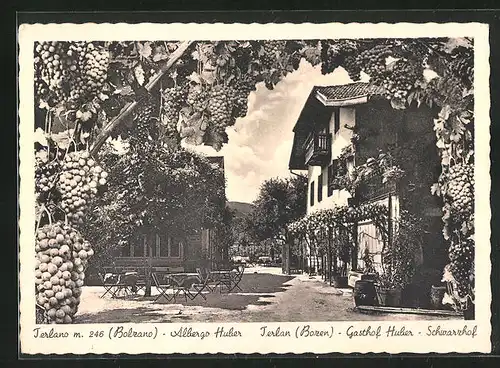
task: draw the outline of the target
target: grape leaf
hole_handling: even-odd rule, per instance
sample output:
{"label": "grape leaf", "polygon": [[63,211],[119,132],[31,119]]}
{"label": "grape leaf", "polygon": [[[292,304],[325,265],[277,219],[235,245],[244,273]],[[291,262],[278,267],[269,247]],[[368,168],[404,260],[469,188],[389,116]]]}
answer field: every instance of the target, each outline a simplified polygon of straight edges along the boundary
{"label": "grape leaf", "polygon": [[449,117],[451,113],[451,108],[449,105],[444,105],[438,115],[439,118],[445,121],[448,120]]}
{"label": "grape leaf", "polygon": [[438,183],[434,183],[431,187],[431,194],[433,195],[440,196],[441,194],[440,185]]}
{"label": "grape leaf", "polygon": [[152,60],[155,62],[156,62],[167,59],[169,58],[169,54],[163,46],[159,46],[155,48]]}
{"label": "grape leaf", "polygon": [[194,72],[192,74],[186,77],[186,79],[195,83],[199,85],[203,84],[202,83],[202,78],[198,73]]}
{"label": "grape leaf", "polygon": [[140,56],[144,58],[148,58],[151,56],[152,50],[150,43],[151,42],[146,42],[143,44],[139,42],[137,44],[138,48],[138,52]]}
{"label": "grape leaf", "polygon": [[140,85],[142,86],[144,84],[145,80],[145,74],[141,64],[139,65],[134,68],[134,74],[135,78],[139,84]]}
{"label": "grape leaf", "polygon": [[318,65],[321,61],[321,52],[319,48],[317,47],[307,47],[303,50],[302,51],[305,59],[313,66],[314,66]]}
{"label": "grape leaf", "polygon": [[39,128],[37,128],[34,135],[35,141],[37,143],[38,143],[43,146],[48,147],[48,145],[49,145],[47,140],[46,135],[43,129]]}
{"label": "grape leaf", "polygon": [[60,149],[66,149],[70,146],[71,142],[71,138],[73,134],[74,130],[75,129],[71,129],[59,133],[53,134],[50,135],[50,138],[57,144]]}
{"label": "grape leaf", "polygon": [[49,156],[48,151],[44,150],[40,150],[35,153],[35,158],[37,158],[43,161],[47,161],[49,158]]}

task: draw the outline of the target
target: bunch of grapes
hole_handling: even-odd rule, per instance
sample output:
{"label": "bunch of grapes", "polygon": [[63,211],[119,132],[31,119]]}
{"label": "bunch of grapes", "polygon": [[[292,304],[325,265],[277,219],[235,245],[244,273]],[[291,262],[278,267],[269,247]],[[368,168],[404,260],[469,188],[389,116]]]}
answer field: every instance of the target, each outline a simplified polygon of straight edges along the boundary
{"label": "bunch of grapes", "polygon": [[168,126],[173,129],[177,130],[177,124],[179,117],[179,113],[187,99],[188,91],[185,87],[179,86],[174,87],[165,89],[162,91],[163,99],[162,109],[163,109],[162,113],[164,117],[163,121],[168,121]]}
{"label": "bunch of grapes", "polygon": [[41,194],[41,196],[46,197],[49,192],[54,188],[55,182],[55,176],[59,170],[60,166],[57,160],[50,161],[46,158],[44,159],[39,159],[36,161],[35,178],[35,184],[36,192]]}
{"label": "bunch of grapes", "polygon": [[393,52],[391,46],[387,44],[378,44],[373,47],[366,49],[356,56],[356,60],[359,66],[369,75],[371,80],[376,83],[382,80],[386,69],[386,61],[387,57],[392,56]]}
{"label": "bunch of grapes", "polygon": [[35,95],[40,99],[45,100],[51,104],[56,104],[67,98],[70,89],[69,82],[69,72],[67,68],[68,64],[72,63],[72,59],[67,55],[68,49],[68,43],[64,42],[53,41],[49,42],[35,43],[34,57],[35,77]]}
{"label": "bunch of grapes", "polygon": [[83,219],[88,207],[89,201],[97,195],[99,187],[106,185],[108,173],[90,157],[88,151],[77,151],[68,153],[62,166],[62,171],[59,177],[58,185],[58,189],[61,194],[62,201],[61,206],[67,215],[70,222],[75,225],[83,223]]}
{"label": "bunch of grapes", "polygon": [[398,98],[405,98],[418,80],[422,78],[423,74],[423,70],[422,66],[410,61],[406,59],[399,59],[393,63],[391,70],[385,73],[385,78],[382,83],[382,87],[384,87],[384,94],[387,99]]}
{"label": "bunch of grapes", "polygon": [[263,48],[264,52],[262,56],[262,62],[263,66],[267,68],[271,68],[276,62],[278,57],[284,50],[286,45],[286,41],[280,40],[274,40],[270,41],[263,41]]}
{"label": "bunch of grapes", "polygon": [[77,64],[70,65],[70,71],[74,73],[73,84],[70,93],[70,99],[75,100],[84,99],[90,96],[95,96],[101,89],[107,78],[107,72],[109,65],[109,52],[105,50],[97,48],[93,43],[81,42],[70,44],[68,54],[77,60]]}
{"label": "bunch of grapes", "polygon": [[450,201],[453,212],[458,215],[469,215],[473,212],[474,202],[474,170],[473,165],[456,164],[450,167],[448,174],[448,180],[446,194]]}
{"label": "bunch of grapes", "polygon": [[206,90],[199,88],[190,88],[188,93],[187,96],[187,103],[193,107],[194,111],[196,111],[200,112],[206,109],[208,103],[207,99],[208,95],[206,91]]}
{"label": "bunch of grapes", "polygon": [[342,64],[342,65],[347,72],[349,76],[349,78],[353,81],[359,81],[361,77],[360,75],[361,71],[361,68],[357,62],[355,57],[350,55],[346,56]]}
{"label": "bunch of grapes", "polygon": [[[322,63],[321,67],[322,71],[322,74],[327,74],[332,72],[338,67],[342,65],[345,61],[346,57],[350,57],[354,54],[357,49],[356,45],[353,41],[347,40],[337,40],[332,43],[325,41],[321,41],[321,57]],[[352,61],[353,60],[348,60],[348,64],[347,68],[352,68]],[[354,70],[353,75],[357,75],[355,71],[356,67],[352,69]]]}
{"label": "bunch of grapes", "polygon": [[246,75],[239,79],[236,83],[233,89],[233,109],[235,117],[245,117],[248,111],[248,97],[251,92],[256,90],[255,86],[255,82],[251,76]]}
{"label": "bunch of grapes", "polygon": [[457,283],[458,290],[457,290],[460,297],[464,297],[468,294],[473,270],[475,246],[473,239],[464,240],[453,242],[449,250],[449,257],[450,259],[449,270]]}
{"label": "bunch of grapes", "polygon": [[137,143],[142,144],[148,140],[150,135],[154,134],[153,129],[156,125],[154,121],[155,119],[158,120],[159,114],[159,105],[154,97],[150,93],[147,96],[138,102],[139,106],[135,112],[134,116],[134,120],[135,124],[132,130],[131,139],[131,144]]}
{"label": "bunch of grapes", "polygon": [[37,98],[46,101],[52,106],[64,101],[81,101],[94,97],[102,87],[107,77],[107,71],[109,64],[109,54],[106,50],[96,47],[93,43],[83,42],[63,42],[54,41],[50,42],[37,43],[35,47],[35,91]]}
{"label": "bunch of grapes", "polygon": [[216,85],[210,92],[209,97],[208,107],[207,107],[211,117],[211,127],[213,131],[221,133],[225,132],[225,128],[231,124],[232,118],[232,104],[231,97],[232,93],[229,88],[220,85]]}
{"label": "bunch of grapes", "polygon": [[73,317],[77,313],[85,277],[85,270],[89,258],[95,253],[87,240],[86,242],[77,230],[61,222],[56,222],[37,229],[35,249],[36,253],[35,282],[37,295],[36,300],[37,304],[44,308],[50,323],[72,323]]}
{"label": "bunch of grapes", "polygon": [[453,59],[449,65],[449,67],[453,74],[463,82],[466,86],[470,88],[472,86],[474,78],[474,53],[473,49],[460,46],[454,49],[452,53]]}

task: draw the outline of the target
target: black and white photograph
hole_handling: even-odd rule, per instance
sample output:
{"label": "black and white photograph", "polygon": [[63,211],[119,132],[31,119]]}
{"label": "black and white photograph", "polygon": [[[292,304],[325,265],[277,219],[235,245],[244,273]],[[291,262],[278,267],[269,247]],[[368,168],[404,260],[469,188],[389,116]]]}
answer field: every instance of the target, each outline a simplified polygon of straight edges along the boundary
{"label": "black and white photograph", "polygon": [[[489,340],[489,105],[487,32],[435,28],[436,32],[385,32],[348,31],[314,32],[301,38],[279,28],[238,31],[237,25],[219,25],[218,38],[197,33],[147,33],[131,24],[128,34],[120,33],[124,26],[107,25],[105,33],[98,24],[74,26],[78,33],[64,33],[65,25],[36,32],[26,24],[26,41],[20,37],[21,141],[21,324],[30,351],[45,352],[44,339],[73,338],[76,330],[86,345],[113,344],[141,345],[144,353],[167,337],[181,345],[190,342],[189,352],[197,352],[195,345],[213,338],[243,339],[238,349],[276,349],[265,345],[279,344],[288,353],[287,338],[313,352],[317,343],[329,351],[369,349],[376,342],[386,352],[403,343],[402,351],[417,351],[421,339],[427,338],[425,352],[448,340],[450,351],[487,351],[477,342]],[[225,340],[214,340],[215,351],[233,350]],[[253,347],[247,345],[254,339],[264,339]],[[168,352],[184,351],[170,346]]]}

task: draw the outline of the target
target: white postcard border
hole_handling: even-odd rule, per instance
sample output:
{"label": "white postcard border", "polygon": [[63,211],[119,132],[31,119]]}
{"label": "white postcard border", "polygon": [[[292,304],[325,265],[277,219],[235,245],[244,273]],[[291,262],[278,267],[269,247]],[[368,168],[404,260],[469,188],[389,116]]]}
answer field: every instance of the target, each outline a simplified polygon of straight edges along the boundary
{"label": "white postcard border", "polygon": [[[176,353],[329,353],[364,353],[373,352],[402,353],[491,352],[490,227],[490,190],[489,77],[489,25],[476,23],[416,24],[409,23],[289,24],[194,24],[101,24],[75,24],[21,25],[19,29],[19,86],[20,192],[19,196],[20,216],[19,220],[20,232],[19,244],[20,256],[20,334],[21,352],[27,354],[85,354],[124,353],[128,354],[151,353],[165,354]],[[476,219],[476,321],[416,321],[382,322],[372,321],[291,323],[225,323],[91,324],[35,326],[35,309],[33,239],[35,219],[33,204],[35,200],[33,147],[34,141],[33,42],[48,40],[215,40],[242,39],[299,39],[409,37],[439,37],[473,37],[475,41],[475,94],[480,97],[475,98],[476,134],[475,154],[476,162],[475,178],[476,188],[475,207]],[[474,332],[475,336],[428,336],[428,325],[445,329],[466,329]],[[375,331],[380,327],[381,337],[349,337],[349,328],[360,329],[369,326]],[[260,337],[262,326],[291,331],[291,337],[273,338]],[[68,338],[35,338],[36,326],[48,331],[52,328],[61,333],[68,332]],[[181,327],[191,327],[193,331],[210,332],[208,337],[171,337]],[[391,326],[404,327],[414,332],[414,336],[385,337],[385,331]],[[218,328],[240,332],[241,336],[214,337]],[[298,335],[308,325],[310,330],[325,331],[324,337]],[[128,329],[155,335],[148,337],[124,337]],[[103,331],[103,338],[89,338],[90,331]]]}

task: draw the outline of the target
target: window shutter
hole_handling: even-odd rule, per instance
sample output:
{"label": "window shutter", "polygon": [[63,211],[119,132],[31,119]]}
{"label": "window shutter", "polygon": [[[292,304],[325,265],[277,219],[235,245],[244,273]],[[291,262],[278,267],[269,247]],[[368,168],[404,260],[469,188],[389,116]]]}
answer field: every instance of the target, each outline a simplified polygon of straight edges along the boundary
{"label": "window shutter", "polygon": [[323,187],[323,174],[320,174],[318,177],[318,203],[322,201]]}
{"label": "window shutter", "polygon": [[327,185],[328,191],[327,189],[328,195],[329,196],[331,196],[333,194],[333,190],[331,184],[333,177],[333,164],[330,164],[328,167],[328,181]]}
{"label": "window shutter", "polygon": [[310,206],[312,206],[314,205],[315,189],[314,182],[311,182],[310,187]]}

